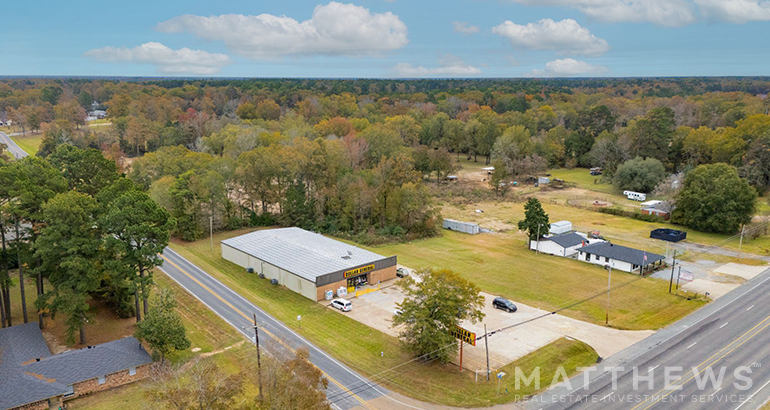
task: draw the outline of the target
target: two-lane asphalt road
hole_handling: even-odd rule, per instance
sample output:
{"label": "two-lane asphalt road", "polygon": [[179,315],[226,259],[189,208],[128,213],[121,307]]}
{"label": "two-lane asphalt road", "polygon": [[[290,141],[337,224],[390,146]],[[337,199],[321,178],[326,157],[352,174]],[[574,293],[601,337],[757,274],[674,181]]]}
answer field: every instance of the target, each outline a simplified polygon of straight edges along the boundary
{"label": "two-lane asphalt road", "polygon": [[770,269],[758,277],[688,317],[603,362],[586,375],[582,374],[548,391],[529,403],[528,408],[535,410],[540,409],[628,409],[632,410],[671,409],[757,410],[770,398]]}
{"label": "two-lane asphalt road", "polygon": [[0,143],[6,145],[8,151],[17,159],[22,158],[29,155],[15,143],[9,136],[2,132],[0,132]]}
{"label": "two-lane asphalt road", "polygon": [[357,407],[375,409],[369,401],[389,393],[383,388],[370,382],[359,374],[336,360],[244,298],[201,269],[191,263],[169,248],[165,248],[163,255],[164,262],[160,269],[227,322],[254,342],[254,338],[252,314],[256,314],[260,329],[260,345],[264,344],[263,337],[271,338],[275,343],[269,344],[276,348],[293,350],[302,347],[308,349],[312,363],[325,373],[330,382],[327,394],[334,408],[345,410]]}

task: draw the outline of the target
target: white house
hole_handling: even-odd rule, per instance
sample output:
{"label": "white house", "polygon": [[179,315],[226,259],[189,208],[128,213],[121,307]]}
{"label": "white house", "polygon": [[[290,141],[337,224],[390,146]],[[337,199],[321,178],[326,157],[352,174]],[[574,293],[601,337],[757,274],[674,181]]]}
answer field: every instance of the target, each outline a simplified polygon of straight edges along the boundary
{"label": "white house", "polygon": [[609,267],[632,273],[640,273],[643,266],[645,272],[649,271],[662,264],[665,257],[662,255],[652,253],[606,242],[601,242],[578,248],[578,260]]}
{"label": "white house", "polygon": [[538,250],[543,253],[565,257],[569,257],[575,255],[578,251],[579,248],[589,243],[588,239],[584,236],[574,232],[542,238],[538,241],[531,241],[530,246],[530,250]]}

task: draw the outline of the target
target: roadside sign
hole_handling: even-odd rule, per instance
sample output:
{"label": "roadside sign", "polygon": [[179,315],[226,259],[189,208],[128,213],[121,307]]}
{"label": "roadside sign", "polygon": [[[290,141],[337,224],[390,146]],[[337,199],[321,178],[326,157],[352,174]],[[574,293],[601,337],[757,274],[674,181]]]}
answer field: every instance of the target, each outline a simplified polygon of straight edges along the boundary
{"label": "roadside sign", "polygon": [[476,346],[476,334],[458,326],[456,326],[456,329],[450,332],[451,335],[460,340],[473,346]]}
{"label": "roadside sign", "polygon": [[692,282],[694,280],[693,275],[691,272],[688,272],[682,271],[679,276],[679,279],[682,281]]}

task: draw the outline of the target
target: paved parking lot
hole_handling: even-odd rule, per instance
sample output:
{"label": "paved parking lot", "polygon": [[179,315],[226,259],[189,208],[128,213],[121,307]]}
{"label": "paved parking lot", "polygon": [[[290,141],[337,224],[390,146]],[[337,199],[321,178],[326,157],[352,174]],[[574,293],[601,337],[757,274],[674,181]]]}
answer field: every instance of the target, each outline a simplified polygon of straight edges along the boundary
{"label": "paved parking lot", "polygon": [[[501,367],[562,337],[569,337],[580,340],[590,345],[603,357],[607,357],[654,333],[653,331],[622,331],[592,324],[557,314],[546,317],[494,335],[489,338],[490,366],[494,368]],[[397,303],[403,300],[403,295],[395,280],[384,283],[381,290],[352,299],[353,310],[344,314],[371,327],[396,337],[399,329],[391,327],[393,314]],[[548,312],[513,301],[518,307],[518,311],[514,313],[505,312],[492,307],[493,295],[482,293],[485,297],[484,322],[475,324],[465,323],[465,328],[480,335],[484,334],[484,323],[486,323],[489,332],[539,316]],[[472,371],[485,369],[486,365],[483,339],[474,347],[465,345],[463,366]]]}

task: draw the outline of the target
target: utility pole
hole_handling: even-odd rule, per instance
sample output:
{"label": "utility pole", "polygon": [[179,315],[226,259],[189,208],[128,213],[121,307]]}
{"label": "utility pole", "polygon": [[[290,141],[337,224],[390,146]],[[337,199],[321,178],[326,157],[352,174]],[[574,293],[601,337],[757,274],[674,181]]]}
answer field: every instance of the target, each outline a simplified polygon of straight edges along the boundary
{"label": "utility pole", "polygon": [[486,324],[484,324],[485,340],[486,359],[487,373],[487,381],[489,381],[490,369],[489,362],[488,341],[488,336]]}
{"label": "utility pole", "polygon": [[258,402],[261,402],[262,396],[262,384],[261,361],[261,357],[259,339],[258,325],[257,322],[256,315],[254,312],[253,316],[254,320],[255,342],[257,351],[258,373]]}
{"label": "utility pole", "polygon": [[213,250],[213,216],[210,216],[210,246],[212,252]]}
{"label": "utility pole", "polygon": [[677,277],[677,280],[676,289],[678,293],[679,284],[681,273],[681,266],[679,266]]}
{"label": "utility pole", "polygon": [[539,250],[540,234],[540,230],[541,226],[542,225],[538,224],[537,238],[536,249],[536,254],[539,254]]}
{"label": "utility pole", "polygon": [[672,262],[671,276],[670,280],[669,293],[673,292],[672,291],[673,283],[673,278],[676,262],[676,251],[674,251],[673,264]]}
{"label": "utility pole", "polygon": [[606,313],[605,324],[608,325],[609,317],[610,302],[611,286],[611,278],[612,266],[609,266],[608,284],[607,291],[607,300]]}
{"label": "utility pole", "polygon": [[460,350],[459,371],[462,372],[463,368],[463,350],[464,343],[462,339],[461,341]]}
{"label": "utility pole", "polygon": [[745,225],[746,224],[742,225],[739,243],[739,254],[738,259],[740,260],[742,256],[742,243],[745,231]]}

